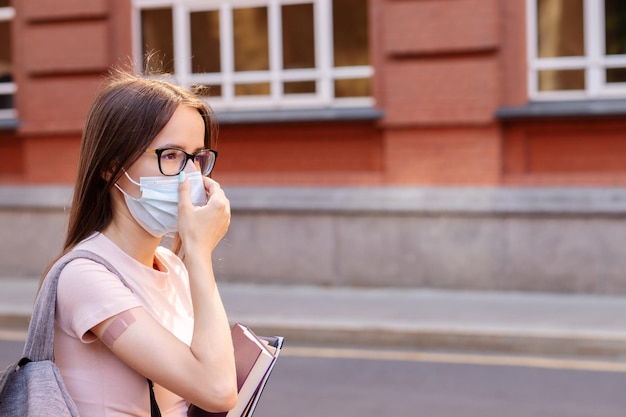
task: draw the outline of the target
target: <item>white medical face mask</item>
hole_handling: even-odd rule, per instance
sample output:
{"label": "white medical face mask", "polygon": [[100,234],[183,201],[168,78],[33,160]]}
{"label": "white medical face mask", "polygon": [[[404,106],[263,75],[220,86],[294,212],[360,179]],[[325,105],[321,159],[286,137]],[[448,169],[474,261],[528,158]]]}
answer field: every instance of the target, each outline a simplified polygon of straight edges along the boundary
{"label": "white medical face mask", "polygon": [[[133,180],[125,171],[124,173],[129,180],[140,187],[141,197],[135,198],[129,195],[116,184],[115,185],[124,195],[127,206],[134,219],[147,231],[155,237],[160,237],[178,230],[178,176],[168,177],[164,176],[146,177],[140,177],[139,183]],[[206,204],[207,198],[202,176],[197,170],[186,174],[190,185],[190,194],[192,203],[198,207]]]}

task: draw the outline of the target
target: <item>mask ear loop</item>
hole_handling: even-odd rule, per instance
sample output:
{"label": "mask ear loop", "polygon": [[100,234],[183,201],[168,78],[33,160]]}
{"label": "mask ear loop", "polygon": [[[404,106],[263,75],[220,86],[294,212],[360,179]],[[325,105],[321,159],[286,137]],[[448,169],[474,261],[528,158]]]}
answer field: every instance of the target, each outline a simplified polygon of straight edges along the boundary
{"label": "mask ear loop", "polygon": [[[135,199],[136,201],[136,198],[130,195],[121,188],[116,182],[114,185],[123,195],[129,198]],[[140,183],[138,183],[130,177],[130,176],[123,167],[122,170],[124,174],[128,179],[130,181],[134,184],[140,187],[141,187]]]}
{"label": "mask ear loop", "polygon": [[122,170],[125,176],[134,184],[138,186],[141,186],[141,184],[132,179],[125,169],[123,167]]}

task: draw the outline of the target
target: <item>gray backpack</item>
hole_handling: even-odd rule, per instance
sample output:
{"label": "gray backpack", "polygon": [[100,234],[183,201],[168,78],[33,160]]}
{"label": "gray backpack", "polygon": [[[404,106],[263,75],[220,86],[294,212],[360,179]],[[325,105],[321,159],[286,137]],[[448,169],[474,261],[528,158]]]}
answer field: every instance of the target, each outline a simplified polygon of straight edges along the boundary
{"label": "gray backpack", "polygon": [[96,254],[88,251],[76,250],[68,253],[57,261],[46,276],[36,299],[21,360],[11,365],[0,374],[0,416],[33,417],[79,417],[76,406],[70,397],[62,380],[60,372],[54,362],[53,343],[57,285],[61,270],[71,261],[78,258],[86,258],[102,264],[122,279],[120,275],[111,264]]}

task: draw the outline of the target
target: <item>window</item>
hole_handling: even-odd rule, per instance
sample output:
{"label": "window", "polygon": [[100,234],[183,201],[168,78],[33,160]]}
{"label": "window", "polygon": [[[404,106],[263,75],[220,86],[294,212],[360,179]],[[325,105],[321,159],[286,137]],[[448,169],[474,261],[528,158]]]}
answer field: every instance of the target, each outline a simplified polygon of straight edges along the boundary
{"label": "window", "polygon": [[12,75],[11,44],[11,23],[14,17],[14,9],[9,6],[9,0],[0,0],[0,119],[13,119],[17,116],[13,106],[13,96],[16,90]]}
{"label": "window", "polygon": [[[162,72],[172,75],[179,84],[202,91],[216,109],[242,109],[349,106],[354,107],[372,107],[371,84],[372,69],[369,61],[367,0],[173,0],[134,0],[135,51],[136,63],[146,73],[152,74]],[[147,54],[154,54],[149,61],[144,60]]]}
{"label": "window", "polygon": [[589,98],[626,97],[626,2],[622,0],[528,0],[529,94],[532,99],[584,99]]}

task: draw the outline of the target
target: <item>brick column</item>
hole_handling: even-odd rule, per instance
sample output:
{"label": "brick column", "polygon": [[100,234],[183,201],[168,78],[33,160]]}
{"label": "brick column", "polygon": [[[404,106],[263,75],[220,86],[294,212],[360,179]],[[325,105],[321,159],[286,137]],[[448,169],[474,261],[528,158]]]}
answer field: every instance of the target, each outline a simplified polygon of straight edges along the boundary
{"label": "brick column", "polygon": [[382,77],[379,100],[385,110],[385,146],[388,183],[431,184],[436,185],[459,184],[495,184],[500,174],[499,128],[494,118],[501,96],[499,53],[501,49],[500,16],[500,2],[496,0],[378,0],[378,9],[382,11],[382,28],[378,31],[383,37],[380,50],[383,57],[376,70]]}
{"label": "brick column", "polygon": [[130,0],[20,0],[15,3],[16,14],[13,30],[15,77],[18,88],[16,103],[20,125],[17,132],[25,159],[23,178],[25,182],[68,182],[73,180],[80,137],[88,108],[102,79],[111,65],[129,61],[131,54]]}

